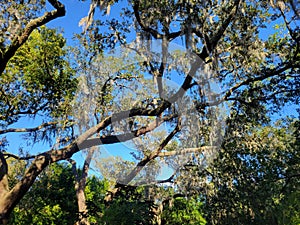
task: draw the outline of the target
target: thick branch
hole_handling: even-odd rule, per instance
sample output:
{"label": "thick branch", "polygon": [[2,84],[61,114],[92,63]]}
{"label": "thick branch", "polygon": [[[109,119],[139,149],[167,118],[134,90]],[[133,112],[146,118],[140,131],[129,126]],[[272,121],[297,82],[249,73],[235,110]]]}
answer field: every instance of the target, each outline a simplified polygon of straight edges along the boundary
{"label": "thick branch", "polygon": [[172,116],[168,116],[161,118],[157,118],[157,119],[146,126],[140,128],[131,132],[126,133],[124,134],[107,136],[98,138],[90,138],[85,141],[80,147],[84,149],[89,148],[93,146],[107,144],[113,144],[121,142],[124,142],[140,136],[152,131],[158,127],[165,122],[177,117],[177,115],[170,115]]}
{"label": "thick branch", "polygon": [[33,159],[37,156],[32,156],[20,157],[16,155],[10,153],[4,152],[3,155],[4,156],[7,158],[11,158],[9,157],[19,160],[26,160]]}
{"label": "thick branch", "polygon": [[208,57],[210,52],[216,47],[220,39],[221,39],[232,20],[237,12],[240,1],[241,0],[236,0],[234,4],[231,12],[226,19],[227,20],[224,20],[218,28],[217,30],[211,38],[210,36],[210,38],[200,32],[199,29],[193,29],[193,32],[198,36],[205,39],[204,40],[204,41],[206,45],[206,48],[203,48],[201,53],[197,55],[204,61]]}
{"label": "thick branch", "polygon": [[[189,74],[180,88],[175,95],[170,98],[169,101],[163,101],[159,106],[154,109],[140,108],[136,108],[129,110],[116,113],[106,118],[95,126],[91,128],[77,138],[75,140],[72,144],[58,150],[50,150],[36,156],[31,165],[25,173],[24,177],[15,186],[12,190],[3,197],[3,201],[7,202],[6,207],[8,215],[14,207],[25,194],[31,186],[36,178],[45,168],[45,167],[54,162],[70,158],[74,154],[84,148],[84,142],[93,135],[99,132],[108,126],[114,121],[119,121],[128,118],[136,116],[158,116],[165,110],[173,103],[183,96],[185,92],[190,86],[193,76],[196,72],[200,65],[200,58],[193,63],[191,70]],[[151,160],[157,157],[157,155],[165,146],[178,131],[178,125],[175,130],[169,135],[161,145],[159,149],[150,155],[148,159],[143,161],[139,166],[143,163],[147,164],[147,160]],[[132,175],[135,176],[133,171]]]}
{"label": "thick branch", "polygon": [[0,74],[2,74],[8,62],[14,55],[18,49],[20,47],[26,42],[33,30],[47,23],[52,20],[56,19],[56,18],[64,16],[66,12],[65,13],[65,8],[63,4],[56,0],[48,0],[48,1],[55,9],[55,10],[48,12],[47,12],[42,16],[32,20],[28,23],[20,35],[15,38],[12,42],[8,48],[4,53],[1,59],[0,68]]}
{"label": "thick branch", "polygon": [[237,12],[240,1],[241,0],[236,0],[234,4],[233,8],[231,12],[228,16],[226,20],[222,22],[222,23],[217,31],[211,39],[209,43],[209,49],[207,50],[211,51],[215,48],[218,42],[221,38],[229,25],[236,14]]}
{"label": "thick branch", "polygon": [[79,213],[78,224],[89,224],[89,222],[87,220],[88,211],[87,209],[85,191],[87,179],[91,161],[95,150],[97,148],[93,147],[90,151],[87,152],[87,155],[85,159],[82,171],[82,174],[79,180],[77,180],[76,184],[78,185],[76,191],[77,200],[78,204],[78,211]]}
{"label": "thick branch", "polygon": [[7,181],[8,166],[6,160],[3,155],[1,151],[0,152],[0,198],[2,198],[2,195],[9,191],[8,187],[8,179]]}
{"label": "thick branch", "polygon": [[[235,85],[223,93],[223,97],[215,101],[211,102],[207,102],[200,104],[197,106],[199,109],[203,109],[209,106],[215,106],[220,104],[224,102],[225,101],[230,101],[234,100],[243,101],[242,99],[231,97],[233,93],[237,90],[242,87],[250,84],[257,81],[262,81],[271,77],[279,75],[287,70],[292,69],[290,68],[295,68],[294,64],[290,63],[289,63],[284,66],[280,68],[270,69],[267,71],[263,71],[262,70],[261,75],[254,77],[250,77],[245,80],[235,84]],[[281,90],[280,92],[271,94],[273,95],[285,92]],[[284,75],[287,77],[290,75]],[[267,95],[266,98],[267,100]]]}
{"label": "thick branch", "polygon": [[134,11],[135,17],[138,23],[144,31],[148,32],[156,39],[162,39],[163,35],[161,34],[157,31],[156,30],[149,27],[145,26],[140,17],[139,8],[139,0],[138,1],[134,1],[133,9]]}
{"label": "thick branch", "polygon": [[144,157],[136,166],[125,178],[125,179],[118,181],[117,183],[127,184],[134,179],[139,172],[143,169],[145,165],[157,157],[158,157],[161,152],[165,147],[171,140],[180,130],[181,129],[180,122],[180,118],[179,121],[177,125],[174,129],[163,141],[158,148],[154,151],[148,156]]}

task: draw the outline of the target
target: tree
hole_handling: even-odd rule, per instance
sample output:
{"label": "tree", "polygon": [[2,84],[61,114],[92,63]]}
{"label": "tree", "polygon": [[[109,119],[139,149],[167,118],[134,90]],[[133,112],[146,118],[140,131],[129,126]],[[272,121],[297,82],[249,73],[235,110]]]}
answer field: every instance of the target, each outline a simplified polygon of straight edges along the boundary
{"label": "tree", "polygon": [[[289,118],[289,119],[277,121],[273,126],[258,126],[254,127],[251,123],[244,123],[245,127],[238,127],[239,132],[233,129],[226,135],[226,139],[219,155],[210,166],[204,170],[200,168],[193,170],[194,176],[199,177],[199,181],[195,183],[192,189],[199,189],[199,194],[205,203],[204,208],[209,224],[296,224],[299,212],[299,204],[295,202],[291,202],[287,203],[291,197],[295,200],[299,191],[299,164],[299,156],[297,126],[298,120]],[[233,120],[237,119],[238,115],[235,116]],[[282,207],[287,207],[285,211]],[[289,216],[285,215],[288,211]]]}
{"label": "tree", "polygon": [[[111,193],[110,199],[134,180],[146,166],[165,157],[175,156],[170,158],[169,165],[176,165],[180,153],[189,153],[189,161],[180,165],[175,177],[186,174],[187,187],[192,187],[199,177],[193,177],[190,165],[197,163],[205,168],[215,157],[207,157],[220,151],[221,129],[213,129],[216,125],[222,127],[218,122],[220,107],[227,102],[231,108],[232,117],[226,111],[224,117],[235,118],[236,132],[240,132],[239,128],[248,125],[267,124],[266,113],[275,112],[288,102],[297,104],[299,100],[299,11],[295,1],[244,1],[240,0],[220,1],[130,1],[119,19],[93,20],[97,4],[106,14],[117,2],[111,1],[92,1],[90,13],[82,22],[86,23],[85,29],[93,41],[83,43],[92,47],[91,61],[95,59],[105,50],[109,50],[117,46],[125,46],[135,50],[139,56],[134,65],[142,76],[137,77],[138,84],[142,84],[147,74],[153,78],[155,90],[151,99],[138,100],[137,104],[125,104],[127,98],[121,98],[116,92],[132,87],[136,80],[124,79],[118,80],[115,76],[107,78],[103,83],[112,104],[119,107],[110,108],[104,113],[96,110],[94,115],[96,122],[79,134],[71,133],[78,124],[70,110],[75,88],[77,84],[66,61],[64,52],[48,50],[53,60],[38,54],[41,60],[23,60],[19,70],[14,70],[18,58],[26,52],[25,44],[30,42],[29,35],[38,27],[64,14],[66,8],[58,1],[48,0],[56,10],[42,14],[44,3],[30,2],[3,3],[5,12],[0,16],[4,23],[1,39],[1,81],[6,87],[1,89],[1,134],[24,131],[28,133],[44,134],[37,140],[58,138],[60,142],[55,147],[34,156],[14,158],[29,160],[30,164],[21,179],[9,190],[7,176],[8,171],[6,159],[13,155],[1,151],[0,202],[1,223],[5,222],[12,210],[33,184],[38,175],[50,164],[67,159],[80,150],[93,146],[124,142],[154,131],[161,124],[167,124],[166,135],[162,136],[157,147],[148,152],[142,152],[139,160],[131,171],[119,179],[115,188]],[[40,115],[48,120],[35,128],[13,128],[9,126],[18,121],[20,115]],[[223,88],[222,92],[216,92],[206,76],[201,71],[211,67],[214,71],[209,78],[218,80]],[[187,57],[180,62],[172,48],[171,44],[182,40],[184,49],[180,54]],[[165,79],[174,80],[178,79],[183,82],[178,89],[169,89],[165,83]],[[190,102],[195,110],[188,116],[179,111]],[[133,33],[139,39],[136,46],[127,45],[127,41]],[[119,75],[132,75],[132,66],[119,71]],[[127,125],[134,129],[113,130],[115,124]],[[278,24],[266,38],[263,34],[265,28],[272,29],[272,24]],[[174,142],[182,137],[172,150],[168,151],[168,143]],[[148,86],[137,85],[135,89],[141,94]],[[200,128],[194,127],[192,118],[199,118]],[[140,126],[131,126],[133,118]],[[20,92],[27,97],[22,103]],[[60,41],[49,41],[47,47]],[[159,40],[157,49],[150,48]],[[26,62],[35,65],[40,62],[37,67],[32,68]],[[51,131],[55,131],[54,136],[46,136]],[[194,194],[191,188],[186,195]],[[3,34],[9,34],[7,39]],[[22,84],[23,77],[27,79]],[[15,32],[14,27],[20,28]],[[106,25],[110,29],[103,29]]]}
{"label": "tree", "polygon": [[56,9],[49,12],[45,12],[42,16],[38,16],[47,2],[44,1],[40,3],[28,1],[29,2],[19,1],[10,1],[6,3],[2,3],[1,20],[5,25],[1,27],[1,37],[0,41],[1,45],[1,51],[0,58],[1,62],[0,73],[3,73],[6,67],[9,60],[14,56],[16,52],[28,39],[30,35],[36,28],[46,24],[50,21],[65,15],[65,8],[63,4],[58,1],[54,0],[50,0],[49,3]]}
{"label": "tree", "polygon": [[166,208],[163,212],[163,224],[194,224],[201,224],[205,225],[206,223],[205,219],[202,216],[201,211],[201,202],[197,202],[197,200],[193,199],[187,199],[180,197],[181,198],[176,198],[174,199],[172,204],[167,205],[167,210]]}
{"label": "tree", "polygon": [[34,184],[28,193],[21,201],[14,210],[9,224],[74,224],[76,217],[77,211],[75,194],[74,183],[74,178],[70,167],[63,164],[53,164],[45,170]]}
{"label": "tree", "polygon": [[[77,85],[77,80],[73,77],[74,73],[66,59],[65,41],[61,34],[57,34],[55,30],[48,29],[44,27],[33,31],[36,22],[40,27],[43,23],[40,20],[44,21],[43,17],[36,20],[32,20],[27,27],[24,28],[24,34],[14,33],[8,29],[13,29],[8,20],[7,34],[16,41],[26,39],[22,46],[9,39],[5,40],[2,36],[3,43],[6,47],[4,56],[10,57],[10,61],[6,58],[1,61],[1,66],[5,64],[5,69],[1,76],[1,135],[24,132],[28,134],[27,138],[33,142],[42,141],[44,142],[53,140],[51,136],[54,134],[58,137],[65,132],[71,131],[70,127],[72,122],[68,117],[72,97]],[[44,169],[35,165],[32,170],[27,170],[27,172],[36,174],[36,170],[42,169],[29,180],[27,176],[21,178],[10,190],[8,186],[7,175],[8,170],[6,161],[6,157],[13,157],[20,160],[29,160],[35,157],[28,156],[25,149],[25,155],[16,156],[8,153],[3,155],[3,149],[1,149],[1,208],[1,221],[11,212],[13,208],[30,187],[38,174]],[[43,115],[41,124],[33,128],[10,128],[9,126],[17,122],[24,116],[35,118],[41,115]],[[6,7],[13,7],[7,13],[8,18],[11,18],[12,9],[18,5],[7,3]],[[47,21],[58,13],[56,9],[55,11],[45,14]],[[24,19],[20,23],[20,29],[23,25]],[[68,140],[68,136],[64,136],[64,140]],[[27,33],[32,35],[26,38]],[[24,5],[28,11],[27,5]]]}
{"label": "tree", "polygon": [[[55,163],[46,168],[29,191],[15,208],[12,214],[9,224],[73,224],[77,221],[78,207],[76,203],[76,189],[73,187],[76,180],[73,174],[73,169],[68,163]],[[86,203],[89,209],[89,221],[93,224],[102,224],[105,207],[104,202],[104,198],[109,186],[109,182],[105,180],[101,180],[92,175],[87,180],[85,191],[86,197]],[[11,166],[12,169],[9,175],[13,177],[17,177],[23,174],[23,171],[19,171],[18,160],[13,159],[8,162]],[[83,171],[76,169],[79,176]],[[13,186],[14,184],[9,185]]]}

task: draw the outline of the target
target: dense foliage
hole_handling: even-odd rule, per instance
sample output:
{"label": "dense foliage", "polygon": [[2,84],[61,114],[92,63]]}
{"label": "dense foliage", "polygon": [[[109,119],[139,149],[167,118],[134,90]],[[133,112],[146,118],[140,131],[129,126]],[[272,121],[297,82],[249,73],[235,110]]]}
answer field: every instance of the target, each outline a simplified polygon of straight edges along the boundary
{"label": "dense foliage", "polygon": [[70,168],[62,164],[53,164],[46,169],[40,176],[28,193],[14,210],[10,224],[60,224],[74,224],[77,217],[76,215],[77,211],[76,199],[74,185],[74,177]]}
{"label": "dense foliage", "polygon": [[[299,109],[300,69],[300,3],[296,0],[277,0],[171,1],[145,0],[117,1],[78,1],[78,4],[89,4],[89,14],[80,20],[84,32],[75,35],[71,46],[67,46],[63,31],[48,28],[46,24],[60,17],[64,17],[70,3],[62,4],[59,0],[37,1],[8,1],[1,2],[0,28],[0,224],[219,224],[267,224],[298,225],[300,218],[300,191],[299,187],[300,169],[300,124],[295,110]],[[85,157],[82,169],[77,169],[74,154],[81,151]],[[92,166],[101,171],[104,180],[88,175],[88,170]],[[165,170],[171,171],[171,175],[161,181],[161,173]],[[129,147],[132,151],[130,156],[121,156]],[[290,108],[295,109],[288,117],[283,114]],[[113,152],[105,158],[106,145]],[[64,159],[70,164],[57,164]],[[121,157],[111,157],[120,151]]]}
{"label": "dense foliage", "polygon": [[45,122],[50,119],[46,116],[57,118],[65,118],[70,112],[70,104],[73,94],[76,89],[77,85],[76,79],[74,79],[74,72],[70,67],[69,63],[66,59],[67,52],[65,48],[66,42],[62,35],[57,33],[57,31],[42,26],[40,29],[33,32],[26,43],[20,47],[16,54],[9,62],[4,73],[1,75],[1,126],[4,128],[13,123],[17,122],[22,115],[26,114],[34,116],[39,112],[43,114]]}

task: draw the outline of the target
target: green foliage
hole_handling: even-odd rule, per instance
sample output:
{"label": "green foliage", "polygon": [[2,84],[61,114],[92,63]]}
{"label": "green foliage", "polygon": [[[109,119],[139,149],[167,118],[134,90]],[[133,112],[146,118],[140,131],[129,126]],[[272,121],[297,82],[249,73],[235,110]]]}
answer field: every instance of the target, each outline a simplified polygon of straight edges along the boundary
{"label": "green foliage", "polygon": [[39,225],[46,224],[68,224],[73,225],[77,217],[77,205],[74,184],[74,179],[71,168],[63,164],[52,164],[43,172],[35,183],[19,204],[15,208],[11,217],[10,224],[18,225],[33,224]]}
{"label": "green foliage", "polygon": [[299,225],[300,223],[300,191],[298,187],[298,190],[294,191],[290,193],[286,193],[285,195],[278,205],[275,212],[273,212],[277,215],[278,219],[278,224],[283,225]]}
{"label": "green foliage", "polygon": [[[246,130],[240,129],[228,135],[220,154],[212,166],[205,171],[204,175],[208,177],[211,182],[204,185],[207,193],[203,195],[206,203],[204,209],[208,215],[207,220],[212,224],[291,224],[299,218],[299,205],[296,199],[299,198],[299,179],[296,178],[300,175],[299,159],[300,161],[299,148],[297,144],[297,120],[288,119],[279,121],[274,126],[246,127]],[[287,218],[291,218],[290,222]]]}
{"label": "green foliage", "polygon": [[46,116],[54,118],[64,117],[70,113],[70,104],[72,100],[74,92],[77,87],[77,82],[74,76],[74,72],[71,68],[66,58],[67,52],[65,45],[65,40],[61,34],[58,34],[56,30],[42,27],[38,30],[35,30],[31,35],[28,40],[23,46],[19,48],[15,55],[9,62],[5,70],[0,79],[1,88],[0,103],[0,114],[1,126],[6,126],[17,121],[22,114],[35,116],[37,112],[43,112],[46,120]]}
{"label": "green foliage", "polygon": [[102,224],[103,221],[102,216],[103,218],[103,213],[105,209],[104,198],[109,188],[109,182],[106,180],[102,180],[94,176],[90,176],[92,177],[88,177],[86,186],[85,191],[86,202],[88,210],[88,219],[91,225],[92,224]]}
{"label": "green foliage", "polygon": [[195,199],[188,199],[180,197],[181,198],[175,198],[172,203],[172,204],[167,205],[164,209],[162,214],[162,218],[163,224],[170,225],[205,225],[206,221],[203,217],[202,210],[202,206],[201,202],[200,202]]}
{"label": "green foliage", "polygon": [[105,210],[103,220],[108,224],[114,225],[115,224],[125,225],[136,224],[151,224],[151,218],[149,214],[149,206],[147,203],[138,201],[124,201],[120,202],[115,202],[112,204]]}
{"label": "green foliage", "polygon": [[[32,224],[40,225],[45,224],[74,224],[78,216],[78,211],[76,195],[74,185],[74,177],[71,168],[65,164],[52,164],[41,175],[23,199],[15,208],[12,214],[11,219],[9,224],[19,225]],[[151,219],[150,212],[151,203],[143,200],[143,188],[130,188],[123,192],[107,206],[104,202],[104,198],[111,184],[106,180],[102,180],[94,176],[87,178],[87,185],[85,189],[85,193],[88,210],[88,219],[91,224],[123,224],[127,225],[139,223],[146,224],[150,224]],[[17,168],[11,172],[11,176],[15,175],[18,176],[18,167],[12,166]],[[11,164],[15,163],[14,160]]]}
{"label": "green foliage", "polygon": [[[199,1],[128,1],[128,7],[122,10],[121,17],[91,22],[97,3],[102,11],[109,13],[111,5],[117,1],[93,1],[89,16],[80,22],[88,24],[86,36],[80,37],[80,47],[74,50],[75,59],[69,60],[65,40],[59,32],[43,27],[34,30],[29,38],[9,61],[0,78],[0,128],[5,129],[18,121],[22,115],[29,117],[41,116],[43,121],[60,121],[63,129],[69,118],[79,120],[77,131],[83,132],[104,120],[103,125],[91,130],[85,137],[100,136],[104,138],[125,133],[148,125],[160,117],[170,114],[180,114],[181,108],[189,108],[170,101],[170,107],[164,108],[157,101],[162,94],[153,81],[146,79],[147,75],[169,79],[184,84],[181,88],[191,97],[196,109],[189,117],[181,116],[190,124],[200,124],[200,128],[188,130],[184,126],[166,147],[158,148],[164,141],[164,132],[144,135],[136,145],[141,154],[135,154],[135,160],[139,160],[159,149],[163,152],[181,148],[184,141],[191,147],[211,147],[210,137],[214,131],[211,127],[218,118],[210,115],[225,101],[231,108],[224,113],[228,117],[224,141],[218,152],[204,152],[192,154],[187,164],[176,166],[175,189],[186,193],[190,199],[175,198],[173,204],[166,206],[162,216],[165,224],[206,224],[201,214],[203,209],[208,224],[295,224],[299,223],[299,140],[299,121],[282,120],[270,125],[270,114],[278,111],[287,103],[298,104],[300,84],[299,67],[300,63],[299,12],[293,1],[235,1]],[[73,224],[77,216],[73,177],[69,168],[58,163],[49,167],[37,180],[30,191],[15,209],[11,224]],[[95,224],[148,224],[152,217],[151,212],[152,202],[162,200],[158,198],[150,202],[145,201],[141,190],[125,186],[116,198],[105,207],[103,201],[105,193],[109,187],[108,182],[92,178],[87,179],[86,196],[90,221]],[[0,29],[0,57],[16,39],[28,22],[44,12],[45,1],[9,1],[4,4],[0,14],[0,22],[4,24]],[[209,79],[203,77],[203,72],[193,74],[193,53],[205,60],[206,68],[215,68],[211,76],[220,82],[224,90],[211,96],[204,93],[204,88],[213,89]],[[130,62],[130,53],[105,58],[102,54],[119,45],[125,46],[131,35],[136,35],[140,41],[127,46],[138,52],[139,56]],[[11,187],[16,184],[27,165],[11,160],[7,160],[10,166],[9,178]],[[120,163],[116,157],[114,161],[107,159],[108,168],[117,167],[107,173],[117,173],[124,178],[128,169],[136,162]],[[121,119],[114,124],[109,123],[114,119],[106,118],[116,112],[133,109],[143,116]],[[156,156],[147,164],[155,168],[150,178],[154,178],[163,159]],[[172,43],[178,43],[181,39],[186,51],[170,53]],[[56,130],[55,126],[40,129],[42,135],[37,140],[46,140],[50,131]],[[154,41],[162,40],[162,46],[156,46],[153,56],[147,52]],[[168,122],[166,132],[177,124],[178,118]],[[77,94],[74,102],[74,94],[78,85],[75,73],[83,90]],[[163,92],[175,93],[179,88],[169,91],[165,84],[161,84]],[[7,150],[7,141],[1,137],[0,147]],[[175,155],[167,161],[171,165],[178,165]],[[149,98],[156,99],[157,104],[149,105]],[[216,143],[220,141],[222,132],[218,130]],[[78,64],[75,72],[70,64],[74,62]],[[67,152],[69,148],[65,148],[64,155],[69,156],[74,152]],[[187,55],[189,59],[179,60],[183,55]],[[66,138],[68,134],[62,132],[62,138]],[[141,45],[141,49],[135,49],[136,45]],[[1,130],[4,134],[12,130]],[[150,175],[142,172],[138,176]]]}
{"label": "green foliage", "polygon": [[152,224],[151,210],[152,202],[150,201],[145,201],[145,197],[143,195],[144,192],[142,187],[138,188],[134,187],[125,187],[122,192],[118,195],[116,199],[114,199],[112,203],[108,205],[105,209],[103,217],[103,221],[107,224],[111,225],[118,224],[122,225],[139,224]]}

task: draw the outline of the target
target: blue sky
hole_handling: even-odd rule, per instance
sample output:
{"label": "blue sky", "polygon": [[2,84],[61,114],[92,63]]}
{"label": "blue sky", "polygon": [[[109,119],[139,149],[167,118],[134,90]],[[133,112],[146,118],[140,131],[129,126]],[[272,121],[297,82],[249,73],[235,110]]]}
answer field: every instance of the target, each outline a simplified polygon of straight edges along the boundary
{"label": "blue sky", "polygon": [[[82,32],[82,27],[79,26],[79,21],[88,14],[90,1],[82,2],[75,0],[66,0],[61,2],[65,4],[66,10],[66,16],[58,18],[46,24],[51,28],[58,28],[63,30],[68,45],[74,44],[73,38],[73,34]],[[10,141],[8,149],[9,151],[17,154],[20,147],[27,151],[31,154],[35,154],[49,150],[51,146],[47,143],[40,142],[33,144],[27,144],[22,138],[24,134],[16,133],[10,133],[6,135],[9,141]],[[103,157],[106,157],[118,155],[127,160],[132,160],[131,152],[135,150],[129,146],[131,145],[126,143],[124,144],[117,144],[102,146],[101,149],[101,153]],[[16,123],[10,126],[16,128],[25,127],[34,127],[40,125],[42,119],[38,117],[34,119],[30,119],[26,117],[21,119]],[[72,158],[76,160],[78,166],[82,166],[84,159],[84,153],[78,151]],[[108,18],[113,18],[116,16],[116,12],[112,9],[110,15],[104,16]],[[54,9],[47,3],[47,10],[49,11]],[[165,176],[169,176],[171,172],[170,170],[166,170]],[[90,172],[93,174],[101,175],[92,169]],[[99,15],[99,7],[96,10],[95,16]],[[164,179],[161,176],[160,179]]]}
{"label": "blue sky", "polygon": [[[81,2],[77,0],[63,0],[62,2],[64,3],[67,11],[66,16],[57,19],[51,22],[47,25],[51,27],[61,27],[64,31],[64,35],[67,40],[68,45],[73,43],[72,38],[74,33],[79,33],[82,31],[82,27],[79,27],[79,21],[88,14],[90,1]],[[126,159],[130,159],[130,155],[129,153],[133,150],[127,145],[122,146],[122,144],[117,145],[106,146],[101,149],[109,154],[120,155]],[[284,107],[280,113],[282,115],[276,115],[278,114],[273,115],[274,119],[278,118],[280,116],[298,116],[296,109],[299,107],[295,105],[288,105]],[[114,10],[114,7],[122,7],[124,3],[123,1],[116,6],[112,7],[110,14],[105,17],[110,18],[118,18],[117,11],[119,10]],[[259,35],[264,39],[269,35],[270,35],[272,31],[265,28]],[[82,152],[77,153],[75,157],[78,162],[83,161]],[[96,10],[95,16],[100,15],[98,7]],[[274,21],[269,25],[274,26],[277,21]],[[166,176],[170,174],[169,170]],[[106,153],[103,154],[106,155]]]}
{"label": "blue sky", "polygon": [[[89,9],[89,3],[90,1],[81,2],[77,0],[62,0],[64,1],[60,1],[65,5],[66,11],[66,15],[63,17],[58,18],[52,21],[47,24],[48,27],[56,28],[60,27],[63,28],[64,33],[64,37],[67,39],[68,43],[72,42],[72,38],[74,33],[79,33],[83,30],[81,29],[83,28],[79,27],[79,23],[80,19],[86,16],[87,16]],[[47,10],[51,10],[53,9],[51,6],[47,5]]]}
{"label": "blue sky", "polygon": [[[66,17],[61,17],[47,24],[47,26],[54,28],[62,28],[64,32],[64,36],[67,40],[67,43],[70,45],[74,43],[72,40],[74,33],[79,33],[82,31],[82,27],[79,27],[79,21],[88,14],[90,1],[82,2],[75,0],[62,0],[63,4],[65,4],[66,10]],[[105,149],[111,154],[121,155],[126,158],[129,159],[131,149],[125,146],[119,145],[114,145],[110,146],[105,146]],[[23,119],[18,123],[13,125],[16,127],[33,127],[39,124],[41,122],[38,120]],[[9,134],[7,138],[14,140],[12,144],[11,142],[9,148],[11,151],[12,149],[17,150],[19,144],[24,142],[20,138],[19,134]],[[41,144],[37,144],[33,146],[25,146],[23,145],[24,149],[28,149],[32,153],[37,151],[41,152],[49,149],[48,145]],[[293,105],[290,105],[283,108],[282,115],[298,115],[296,111],[297,106]],[[79,164],[84,160],[81,152],[72,157],[77,160]],[[113,7],[110,14],[106,17],[111,18],[117,17],[116,12]],[[47,5],[48,10],[52,10],[52,6]],[[96,10],[96,15],[99,14],[99,9]],[[265,31],[264,36],[270,31],[266,30]],[[278,117],[278,115],[275,115],[274,118]],[[126,154],[123,153],[126,152]]]}

